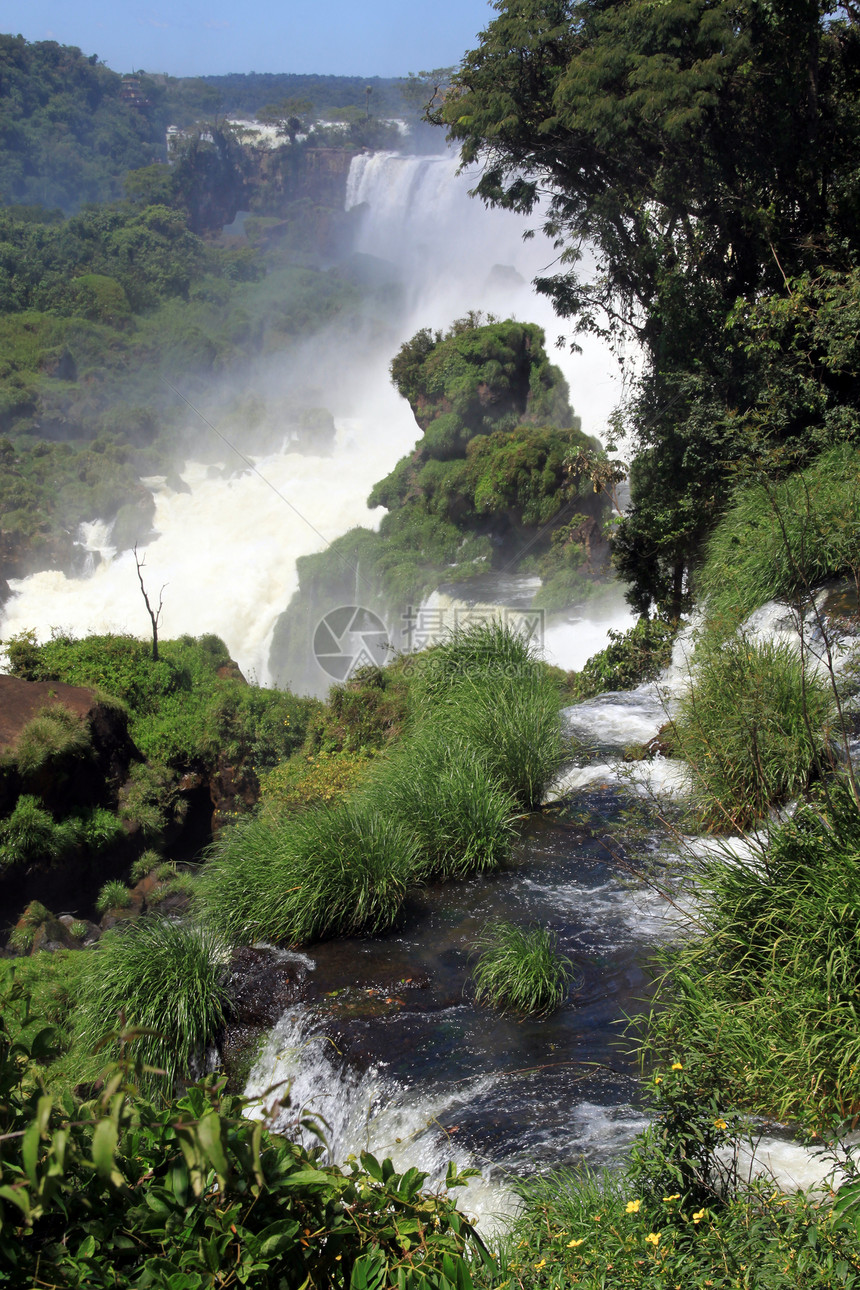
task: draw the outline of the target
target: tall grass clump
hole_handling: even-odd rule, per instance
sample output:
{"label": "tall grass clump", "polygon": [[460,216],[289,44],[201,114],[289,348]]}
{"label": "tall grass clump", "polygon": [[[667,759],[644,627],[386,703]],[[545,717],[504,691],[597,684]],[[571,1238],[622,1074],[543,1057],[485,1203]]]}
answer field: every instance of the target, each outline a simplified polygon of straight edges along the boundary
{"label": "tall grass clump", "polygon": [[722,1090],[725,1103],[780,1120],[797,1118],[818,1129],[835,1117],[843,1120],[860,1115],[860,1030],[857,1013],[857,983],[860,978],[860,945],[857,912],[860,895],[860,813],[847,790],[832,782],[826,808],[803,807],[773,835],[768,846],[749,862],[717,855],[703,862],[699,876],[698,931],[694,937],[665,956],[666,974],[649,1030],[649,1044],[658,1057],[679,1053],[709,1070],[713,1084]]}
{"label": "tall grass clump", "polygon": [[518,671],[534,662],[533,648],[525,637],[496,619],[453,630],[445,640],[420,657],[421,667],[415,673],[415,689],[420,701],[427,704],[439,699],[465,678],[475,679],[479,675],[490,676],[497,680],[515,677]]}
{"label": "tall grass clump", "polygon": [[721,645],[710,639],[697,649],[690,689],[682,701],[676,724],[677,750],[690,764],[695,796],[705,827],[719,830],[741,830],[807,788],[827,749],[831,698],[823,680],[806,671],[798,654],[788,645],[751,639],[740,634]]}
{"label": "tall grass clump", "polygon": [[549,930],[538,926],[522,928],[510,922],[502,921],[486,928],[475,943],[481,954],[473,970],[476,1001],[504,1011],[510,1011],[524,1015],[546,1015],[555,1010],[564,1002],[573,974],[573,965],[568,957],[559,954],[555,938]]}
{"label": "tall grass clump", "polygon": [[135,1051],[145,1064],[165,1071],[169,1085],[188,1073],[194,1060],[202,1055],[224,1021],[228,1001],[222,979],[226,957],[224,943],[209,929],[148,916],[105,934],[93,951],[92,970],[83,978],[78,1023],[81,1042],[91,1047],[120,1028],[145,1030],[135,1041]]}
{"label": "tall grass clump", "polygon": [[198,892],[205,918],[231,942],[247,943],[261,938],[283,943],[301,943],[329,936],[377,932],[391,925],[396,917],[416,867],[417,843],[400,821],[384,816],[370,801],[359,799],[310,810],[286,821],[267,813],[240,823],[220,838],[199,877]]}
{"label": "tall grass clump", "polygon": [[93,755],[91,732],[87,723],[74,713],[58,704],[46,706],[23,727],[17,741],[14,755],[19,771],[26,775],[35,773],[47,765],[71,761]]}
{"label": "tall grass clump", "polygon": [[488,770],[487,759],[457,733],[451,733],[443,723],[430,721],[421,726],[381,768],[365,790],[367,800],[383,815],[399,821],[413,837],[420,853],[414,878],[461,877],[495,868],[509,856],[513,841],[513,822],[518,804]]}
{"label": "tall grass clump", "polygon": [[456,736],[472,745],[479,753],[490,775],[527,811],[539,806],[563,759],[562,732],[558,689],[551,676],[538,661],[530,660],[511,675],[495,679],[491,673],[468,677],[452,688],[440,704],[438,720]]}
{"label": "tall grass clump", "polygon": [[98,894],[95,903],[95,907],[99,912],[103,913],[109,910],[130,908],[132,901],[131,893],[125,883],[118,879],[112,879],[104,883]]}
{"label": "tall grass clump", "polygon": [[78,837],[73,819],[57,823],[36,797],[27,794],[19,796],[12,814],[0,822],[0,874],[6,868],[54,861],[75,847]]}
{"label": "tall grass clump", "polygon": [[698,589],[707,602],[708,618],[729,631],[757,608],[772,599],[804,598],[807,590],[828,577],[845,572],[857,578],[860,571],[860,451],[848,444],[841,444],[820,455],[809,467],[778,482],[761,480],[739,489],[733,505],[713,532]]}
{"label": "tall grass clump", "polygon": [[561,763],[563,750],[558,688],[548,668],[536,658],[529,642],[506,625],[493,621],[453,632],[448,640],[431,650],[416,683],[418,718],[445,724],[451,738],[461,739],[473,746],[492,777],[526,810],[537,806]]}

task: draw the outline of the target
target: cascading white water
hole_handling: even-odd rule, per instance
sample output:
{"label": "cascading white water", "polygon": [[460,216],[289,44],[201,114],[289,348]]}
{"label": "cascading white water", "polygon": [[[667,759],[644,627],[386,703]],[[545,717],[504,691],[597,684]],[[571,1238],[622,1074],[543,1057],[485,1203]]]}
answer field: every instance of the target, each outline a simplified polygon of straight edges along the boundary
{"label": "cascading white water", "polygon": [[[365,503],[372,484],[386,475],[419,436],[409,408],[389,384],[388,363],[402,341],[422,326],[444,326],[470,310],[486,310],[544,324],[550,342],[560,329],[547,301],[536,295],[528,280],[555,258],[551,245],[541,237],[522,242],[527,221],[505,212],[490,212],[468,196],[469,178],[458,175],[455,158],[370,154],[355,158],[348,179],[347,205],[364,206],[358,250],[387,260],[407,290],[408,308],[377,320],[378,343],[334,329],[287,353],[260,363],[252,376],[254,394],[266,402],[266,420],[287,435],[284,409],[295,385],[315,385],[335,418],[337,437],[332,457],[289,451],[290,443],[255,461],[256,474],[224,448],[224,472],[191,461],[181,473],[187,491],[175,490],[164,480],[150,481],[155,501],[154,538],[146,547],[146,580],[155,589],[166,583],[162,635],[216,633],[222,637],[242,668],[260,681],[290,685],[291,677],[268,674],[269,647],[274,624],[296,588],[296,558],[319,550],[350,527],[375,523]],[[94,539],[99,517],[93,517],[81,544],[94,558],[80,561],[86,577],[47,571],[10,583],[14,594],[3,610],[0,631],[4,637],[31,627],[44,639],[54,627],[78,634],[110,630],[147,636],[148,626],[130,551],[114,556],[105,533]],[[616,395],[613,367],[605,350],[593,349],[585,356],[558,353],[585,431],[600,434]],[[207,409],[218,424],[218,405],[226,406],[237,394],[237,381],[212,390]],[[320,674],[321,690],[331,679]],[[598,630],[595,648],[606,638]]]}

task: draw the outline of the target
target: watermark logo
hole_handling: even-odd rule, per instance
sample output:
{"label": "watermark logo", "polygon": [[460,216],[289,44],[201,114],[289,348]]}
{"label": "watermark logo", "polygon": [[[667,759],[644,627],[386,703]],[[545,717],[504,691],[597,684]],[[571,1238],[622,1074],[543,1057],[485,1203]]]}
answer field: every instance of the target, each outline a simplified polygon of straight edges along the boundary
{"label": "watermark logo", "polygon": [[337,681],[345,681],[358,670],[366,666],[379,666],[388,661],[391,649],[388,633],[382,620],[373,612],[362,606],[342,606],[327,613],[317,625],[313,639],[313,652],[320,667]]}

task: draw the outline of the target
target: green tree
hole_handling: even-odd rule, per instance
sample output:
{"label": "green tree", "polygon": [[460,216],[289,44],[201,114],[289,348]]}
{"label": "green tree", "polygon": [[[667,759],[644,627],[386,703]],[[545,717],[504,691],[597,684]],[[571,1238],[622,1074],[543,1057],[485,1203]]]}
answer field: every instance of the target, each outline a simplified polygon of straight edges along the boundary
{"label": "green tree", "polygon": [[295,144],[298,134],[306,133],[313,116],[314,109],[311,100],[306,97],[288,97],[277,103],[268,104],[257,112],[257,120],[262,123],[276,126],[279,134],[289,139],[291,145]]}
{"label": "green tree", "polygon": [[561,270],[537,283],[575,328],[602,332],[620,345],[631,335],[645,348],[645,368],[627,412],[640,449],[631,476],[632,510],[620,529],[616,559],[640,609],[655,600],[677,610],[688,585],[690,563],[727,499],[731,465],[758,449],[745,420],[734,415],[753,398],[761,355],[754,349],[726,345],[725,324],[737,300],[784,293],[786,280],[819,262],[822,242],[836,243],[852,263],[857,249],[858,162],[857,95],[860,34],[851,14],[829,2],[797,0],[776,7],[761,0],[630,0],[609,4],[599,0],[500,0],[498,16],[464,60],[437,115],[468,161],[483,165],[475,190],[488,203],[534,214],[543,198],[542,222],[561,250]]}

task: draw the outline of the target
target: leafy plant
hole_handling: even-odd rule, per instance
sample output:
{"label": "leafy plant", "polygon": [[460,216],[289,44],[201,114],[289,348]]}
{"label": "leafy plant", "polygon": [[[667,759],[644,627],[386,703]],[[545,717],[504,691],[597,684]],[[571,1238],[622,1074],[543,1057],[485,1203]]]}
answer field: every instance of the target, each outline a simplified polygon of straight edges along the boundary
{"label": "leafy plant", "polygon": [[121,823],[113,812],[104,808],[97,807],[83,815],[73,817],[76,823],[81,845],[92,852],[97,854],[108,849],[119,839],[125,835]]}
{"label": "leafy plant", "polygon": [[578,674],[572,674],[568,683],[568,692],[572,702],[580,702],[606,691],[621,691],[633,689],[646,682],[655,680],[671,661],[673,639],[677,633],[677,623],[669,623],[659,618],[641,617],[633,627],[624,632],[608,630],[610,645],[590,658]]}
{"label": "leafy plant", "polygon": [[538,926],[523,928],[509,922],[502,921],[485,928],[475,942],[481,954],[473,970],[476,1002],[520,1014],[545,1015],[557,1009],[565,1000],[574,972],[570,959],[558,953],[555,938],[549,930]]}
{"label": "leafy plant", "polygon": [[117,879],[106,881],[100,890],[95,903],[95,908],[101,912],[116,909],[122,909],[129,908],[132,902],[131,894],[125,883]]}

